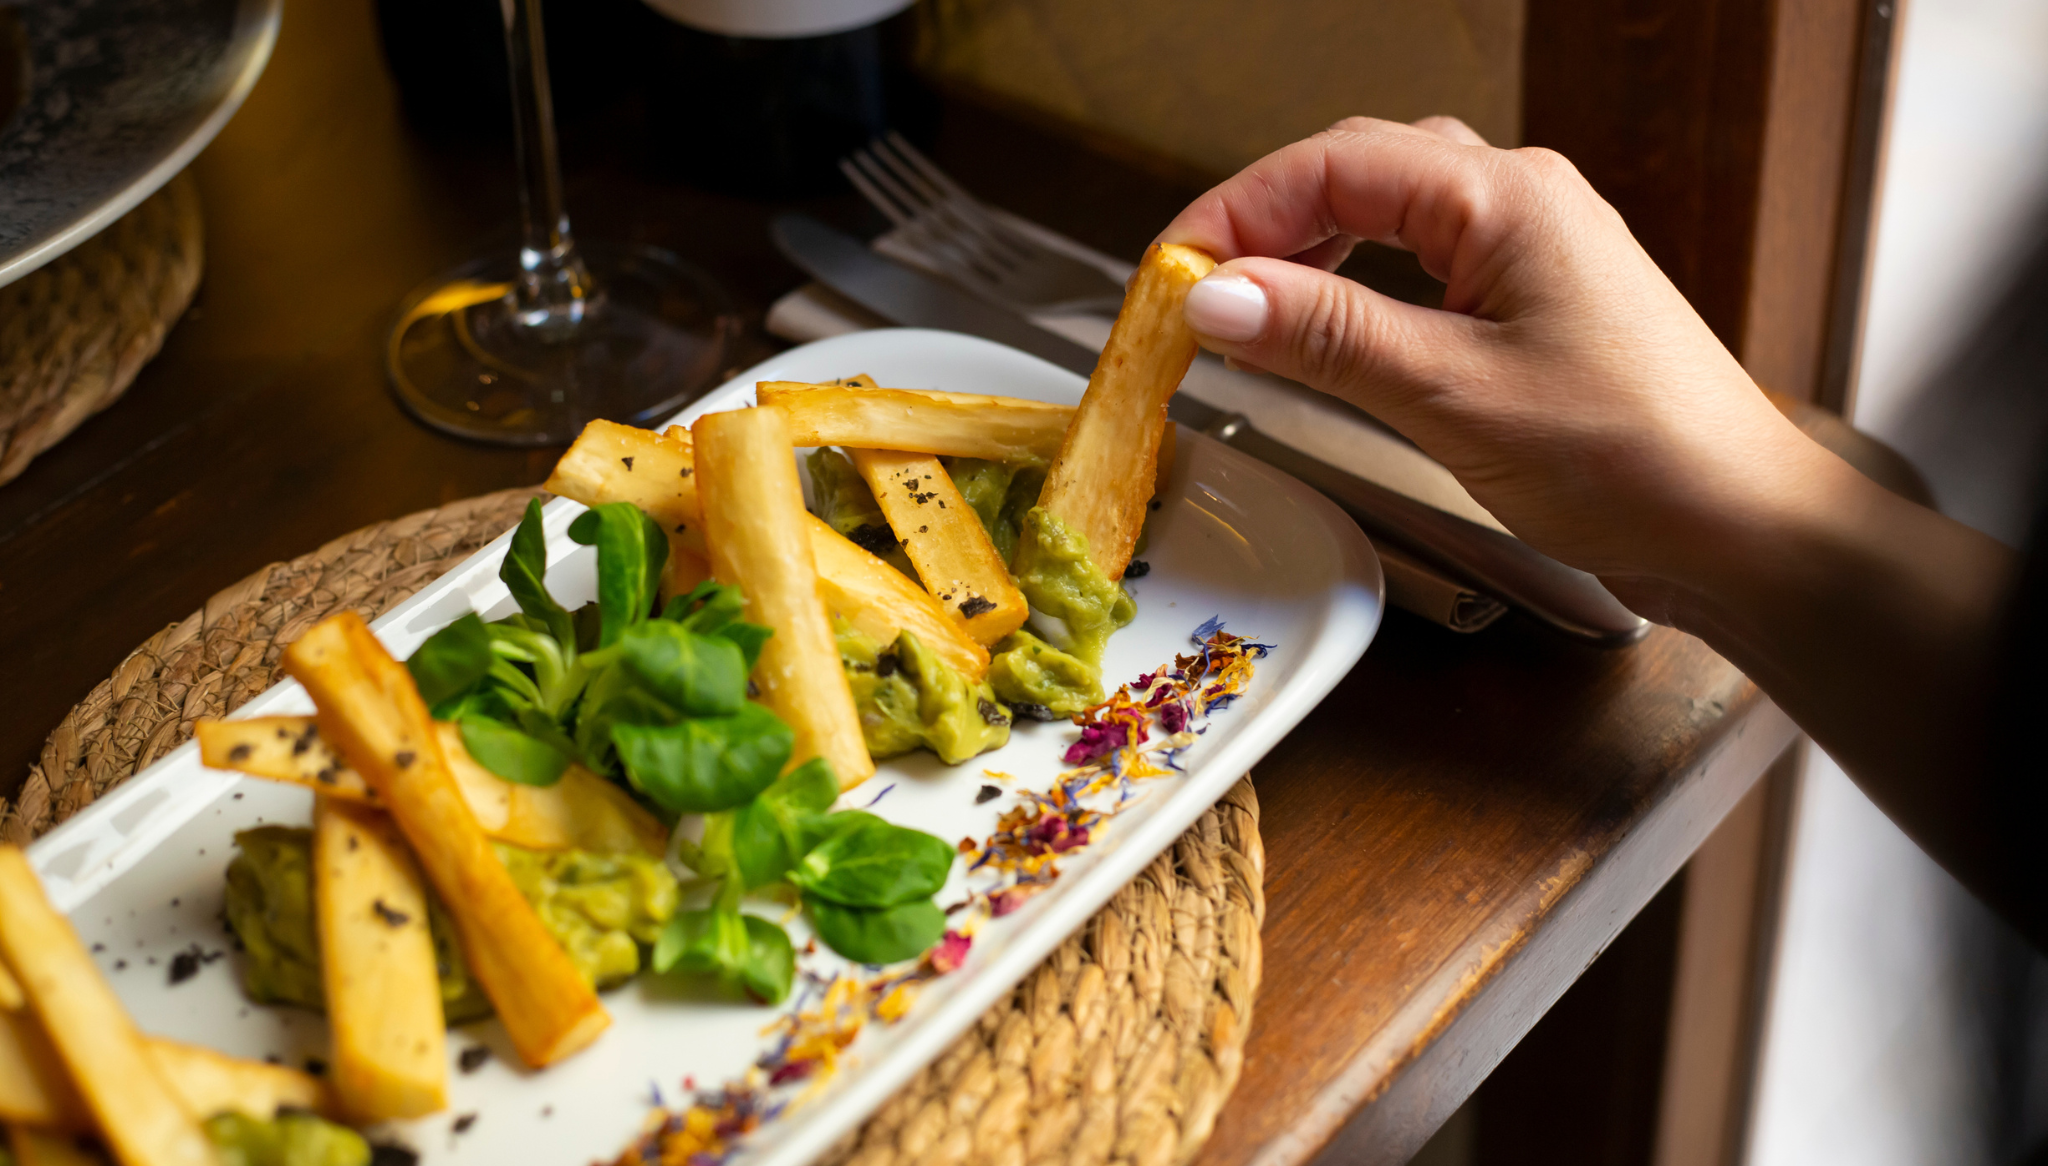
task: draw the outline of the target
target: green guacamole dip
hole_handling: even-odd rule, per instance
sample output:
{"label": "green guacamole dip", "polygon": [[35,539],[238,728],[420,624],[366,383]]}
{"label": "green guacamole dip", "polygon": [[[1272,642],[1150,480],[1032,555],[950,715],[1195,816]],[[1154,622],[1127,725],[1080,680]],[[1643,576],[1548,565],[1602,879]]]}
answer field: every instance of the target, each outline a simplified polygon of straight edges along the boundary
{"label": "green guacamole dip", "polygon": [[1109,579],[1091,562],[1086,539],[1042,507],[1032,507],[1025,515],[1012,568],[1019,586],[1034,609],[1059,618],[1066,624],[1073,646],[1072,655],[1097,670],[1110,633],[1130,622],[1136,613],[1135,602],[1119,583]]}
{"label": "green guacamole dip", "polygon": [[988,679],[996,695],[1010,706],[1035,705],[1058,717],[1070,716],[1103,700],[1098,668],[1052,646],[1027,629],[1020,629],[999,642],[993,651]]}
{"label": "green guacamole dip", "polygon": [[838,646],[849,680],[869,751],[876,759],[899,755],[925,745],[951,765],[1008,743],[1011,718],[986,682],[971,682],[924,647],[915,635],[905,630],[887,650],[843,620],[834,620]]}
{"label": "green guacamole dip", "polygon": [[1024,516],[1036,503],[1046,477],[1044,467],[1030,463],[1009,464],[970,458],[946,457],[941,459],[965,499],[975,510],[999,555],[1006,564],[1011,563],[1017,546],[1019,528]]}
{"label": "green guacamole dip", "polygon": [[813,508],[818,517],[853,542],[881,558],[915,581],[918,576],[867,484],[847,457],[835,449],[819,448],[807,456],[806,465],[813,489]]}
{"label": "green guacamole dip", "polygon": [[230,1111],[206,1120],[204,1129],[217,1150],[222,1166],[367,1166],[371,1159],[371,1147],[356,1131],[303,1112],[282,1112],[273,1120],[263,1121]]}
{"label": "green guacamole dip", "polygon": [[[640,855],[600,855],[579,851],[529,851],[499,844],[497,850],[517,884],[590,983],[608,988],[639,971],[639,944],[650,944],[676,907],[679,893],[675,879],[660,860]],[[244,989],[254,1001],[325,1008],[310,880],[312,832],[304,828],[265,826],[236,834],[240,854],[228,866],[225,914],[244,950]],[[429,888],[429,925],[437,960],[444,1017],[451,1025],[488,1016],[492,1007],[468,971],[446,910]]]}
{"label": "green guacamole dip", "polygon": [[661,860],[641,854],[597,854],[579,850],[537,851],[499,843],[494,847],[519,889],[534,906],[550,933],[560,942],[586,980],[599,989],[611,988],[635,976],[641,968],[641,945],[652,945],[677,907],[680,894],[676,878]]}

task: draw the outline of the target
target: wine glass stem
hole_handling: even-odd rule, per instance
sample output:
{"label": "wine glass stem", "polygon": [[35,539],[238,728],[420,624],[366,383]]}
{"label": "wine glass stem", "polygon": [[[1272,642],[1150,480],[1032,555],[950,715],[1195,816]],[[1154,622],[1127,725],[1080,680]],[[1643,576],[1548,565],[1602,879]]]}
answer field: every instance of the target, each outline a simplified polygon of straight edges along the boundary
{"label": "wine glass stem", "polygon": [[522,274],[516,291],[520,321],[545,332],[567,334],[581,321],[588,307],[589,276],[576,251],[563,201],[540,0],[500,0],[505,28],[514,123],[515,151],[520,171],[521,237],[520,263]]}

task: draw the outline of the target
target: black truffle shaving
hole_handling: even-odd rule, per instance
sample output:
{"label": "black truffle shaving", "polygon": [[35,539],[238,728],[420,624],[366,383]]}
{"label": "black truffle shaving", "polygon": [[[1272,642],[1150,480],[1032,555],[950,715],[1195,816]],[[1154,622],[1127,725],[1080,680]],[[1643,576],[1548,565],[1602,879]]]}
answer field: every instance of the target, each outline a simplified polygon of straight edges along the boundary
{"label": "black truffle shaving", "polygon": [[1141,578],[1149,574],[1151,568],[1148,562],[1134,559],[1128,562],[1123,578],[1128,579]]}
{"label": "black truffle shaving", "polygon": [[997,606],[993,601],[981,596],[972,596],[959,604],[958,608],[963,617],[971,619],[986,612],[994,610]]}
{"label": "black truffle shaving", "polygon": [[1009,704],[1012,715],[1017,718],[1042,722],[1053,722],[1063,719],[1044,705],[1024,702]]}
{"label": "black truffle shaving", "polygon": [[1001,789],[995,785],[983,784],[979,789],[975,798],[975,804],[984,804],[1001,796]]}
{"label": "black truffle shaving", "polygon": [[394,1143],[372,1143],[370,1166],[417,1166],[419,1153],[409,1147]]}
{"label": "black truffle shaving", "polygon": [[895,652],[889,651],[879,655],[876,662],[875,671],[877,676],[885,678],[896,674],[900,669],[900,660]]}
{"label": "black truffle shaving", "polygon": [[1011,723],[1010,717],[1003,711],[1002,707],[986,698],[977,698],[977,710],[985,723],[991,726],[1005,726]]}
{"label": "black truffle shaving", "polygon": [[848,533],[849,540],[871,553],[879,556],[889,553],[897,547],[897,541],[890,527],[885,524],[871,524],[861,525]]}

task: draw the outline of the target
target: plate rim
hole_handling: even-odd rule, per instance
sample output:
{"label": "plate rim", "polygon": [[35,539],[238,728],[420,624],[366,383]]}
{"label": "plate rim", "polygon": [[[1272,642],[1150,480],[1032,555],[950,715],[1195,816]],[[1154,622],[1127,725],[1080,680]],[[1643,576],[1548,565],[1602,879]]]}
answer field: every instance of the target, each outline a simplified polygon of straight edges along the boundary
{"label": "plate rim", "polygon": [[254,45],[215,108],[170,152],[99,205],[41,241],[0,262],[0,286],[8,285],[38,270],[93,237],[155,193],[185,168],[214,138],[239,109],[267,66],[280,31],[284,0],[239,0],[230,45],[251,37]]}

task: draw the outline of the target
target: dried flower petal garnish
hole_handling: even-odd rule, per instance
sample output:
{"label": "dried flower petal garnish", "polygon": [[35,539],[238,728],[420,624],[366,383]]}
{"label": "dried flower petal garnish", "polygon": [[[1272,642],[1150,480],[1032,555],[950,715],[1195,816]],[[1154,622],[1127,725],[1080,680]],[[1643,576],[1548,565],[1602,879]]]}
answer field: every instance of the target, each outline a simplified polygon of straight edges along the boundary
{"label": "dried flower petal garnish", "polygon": [[[1075,855],[1101,838],[1108,822],[1135,799],[1134,783],[1180,772],[1179,755],[1205,732],[1210,716],[1227,708],[1252,680],[1256,663],[1273,648],[1227,632],[1214,617],[1194,631],[1196,651],[1119,689],[1114,695],[1072,717],[1082,736],[1064,752],[1069,768],[1044,792],[1018,790],[1019,804],[1001,813],[996,831],[983,840],[962,839],[959,847],[972,881],[968,899],[946,910],[960,921],[911,968],[822,978],[805,969],[788,1009],[762,1032],[775,1041],[743,1078],[714,1091],[697,1091],[689,1105],[670,1110],[657,1103],[643,1132],[617,1160],[618,1166],[722,1166],[745,1135],[823,1090],[870,1019],[891,1025],[912,1010],[925,983],[962,968],[971,952],[976,924],[1016,912],[1059,879],[1058,860]],[[984,776],[1009,783],[1012,775],[984,769]]]}

